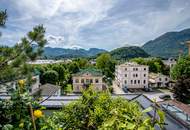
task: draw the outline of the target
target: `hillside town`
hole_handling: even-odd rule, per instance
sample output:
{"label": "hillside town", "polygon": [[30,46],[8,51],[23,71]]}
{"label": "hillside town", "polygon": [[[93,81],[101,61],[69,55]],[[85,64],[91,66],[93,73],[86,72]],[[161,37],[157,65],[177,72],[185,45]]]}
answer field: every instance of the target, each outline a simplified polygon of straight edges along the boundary
{"label": "hillside town", "polygon": [[[190,34],[187,29],[179,32],[169,32],[164,34],[153,40],[151,40],[141,46],[131,45],[115,45],[116,48],[112,50],[107,50],[96,48],[89,43],[93,48],[85,49],[73,44],[77,41],[78,32],[82,26],[87,24],[90,19],[80,24],[74,29],[72,28],[76,23],[68,26],[74,30],[64,35],[73,35],[67,39],[60,36],[56,38],[52,35],[48,35],[48,28],[41,24],[34,27],[21,38],[19,42],[11,46],[0,44],[0,130],[98,130],[190,130]],[[0,9],[0,28],[11,30],[10,24],[7,18],[13,12]],[[58,45],[66,40],[71,41],[73,48],[62,48],[48,46],[53,43]],[[156,47],[160,44],[164,44],[166,42],[175,43],[173,49],[168,44],[166,52],[164,47]],[[78,7],[71,7],[76,4],[72,4],[67,7],[73,10],[69,13],[77,12]],[[67,21],[71,15],[66,13],[64,11],[60,12],[62,18],[67,14]],[[0,39],[5,37],[2,35],[7,31],[0,31]],[[113,26],[120,26],[127,23],[118,23]],[[89,28],[82,33],[90,32]],[[9,4],[5,4],[10,10]],[[53,28],[62,29],[54,26],[50,30]],[[79,44],[82,41],[80,36]],[[93,15],[98,15],[95,11]],[[64,28],[65,33],[68,28]],[[56,10],[60,10],[58,6]],[[97,17],[97,21],[101,18]],[[23,19],[15,19],[19,21]],[[176,48],[179,52],[175,52]],[[77,17],[81,16],[78,13]],[[100,17],[105,17],[105,14]],[[48,18],[41,18],[48,20]],[[54,14],[52,13],[51,19]]]}

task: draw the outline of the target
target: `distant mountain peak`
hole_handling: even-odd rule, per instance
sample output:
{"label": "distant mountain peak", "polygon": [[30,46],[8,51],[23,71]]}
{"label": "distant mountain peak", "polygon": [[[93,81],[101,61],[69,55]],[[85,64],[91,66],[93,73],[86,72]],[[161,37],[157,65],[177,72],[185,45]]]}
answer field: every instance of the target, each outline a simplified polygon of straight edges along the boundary
{"label": "distant mountain peak", "polygon": [[165,33],[164,34],[158,37],[153,40],[149,41],[142,46],[143,49],[149,54],[153,56],[166,58],[173,57],[177,57],[181,51],[180,51],[181,49],[183,53],[187,53],[187,48],[185,44],[181,44],[190,39],[190,28],[180,31],[173,32],[169,32]]}

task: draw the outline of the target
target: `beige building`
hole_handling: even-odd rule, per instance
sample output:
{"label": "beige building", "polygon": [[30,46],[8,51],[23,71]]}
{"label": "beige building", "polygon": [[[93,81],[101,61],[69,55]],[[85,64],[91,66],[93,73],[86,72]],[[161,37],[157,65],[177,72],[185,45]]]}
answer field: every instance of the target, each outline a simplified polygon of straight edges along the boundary
{"label": "beige building", "polygon": [[149,76],[149,86],[152,87],[168,87],[170,83],[170,79],[169,76],[164,75],[160,73],[150,73]]}
{"label": "beige building", "polygon": [[127,62],[127,63],[116,66],[115,74],[115,78],[116,82],[117,83],[119,87],[123,88],[125,87],[130,89],[135,88],[148,88],[148,74],[149,70],[148,66],[144,65],[140,65],[136,63]]}
{"label": "beige building", "polygon": [[81,71],[73,75],[72,79],[73,81],[73,92],[81,92],[82,90],[87,88],[88,87],[90,86],[88,85],[93,85],[95,89],[95,90],[100,91],[104,90],[105,88],[106,90],[106,87],[104,83],[103,82],[103,77],[102,73],[98,70],[94,69],[84,69],[86,70],[81,70]]}

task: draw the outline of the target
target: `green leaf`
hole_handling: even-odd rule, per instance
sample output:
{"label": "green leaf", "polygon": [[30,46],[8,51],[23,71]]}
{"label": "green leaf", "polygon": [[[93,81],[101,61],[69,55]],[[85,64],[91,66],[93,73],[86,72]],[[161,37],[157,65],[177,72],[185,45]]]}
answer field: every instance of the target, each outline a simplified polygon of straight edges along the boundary
{"label": "green leaf", "polygon": [[133,130],[134,129],[136,125],[132,123],[128,123],[126,128],[130,130]]}
{"label": "green leaf", "polygon": [[142,111],[142,113],[146,113],[152,111],[153,108],[151,107],[150,107],[146,108],[146,109]]}

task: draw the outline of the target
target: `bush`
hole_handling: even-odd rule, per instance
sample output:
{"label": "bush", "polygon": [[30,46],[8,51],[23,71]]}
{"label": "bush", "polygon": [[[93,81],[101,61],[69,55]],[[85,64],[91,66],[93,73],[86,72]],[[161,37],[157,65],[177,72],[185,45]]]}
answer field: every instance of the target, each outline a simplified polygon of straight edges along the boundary
{"label": "bush", "polygon": [[134,130],[140,129],[142,130],[149,129],[147,130],[154,129],[155,124],[161,125],[159,124],[163,123],[164,119],[163,113],[159,111],[160,119],[159,121],[156,120],[153,124],[150,117],[145,116],[145,113],[151,110],[151,108],[145,109],[147,110],[142,111],[141,108],[138,103],[134,102],[130,102],[125,99],[121,98],[112,98],[110,94],[105,92],[95,92],[92,87],[86,91],[84,91],[82,97],[77,101],[71,103],[67,105],[63,106],[62,110],[59,112],[54,113],[48,120],[50,125],[50,127],[62,128],[64,130],[73,129],[94,130],[98,129],[102,130],[123,129],[136,129]]}

